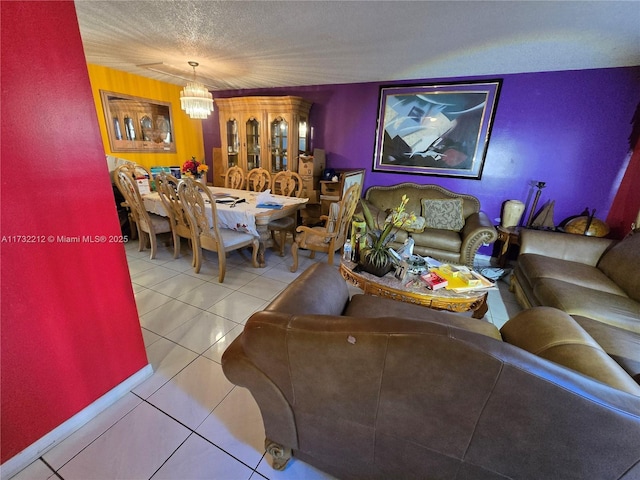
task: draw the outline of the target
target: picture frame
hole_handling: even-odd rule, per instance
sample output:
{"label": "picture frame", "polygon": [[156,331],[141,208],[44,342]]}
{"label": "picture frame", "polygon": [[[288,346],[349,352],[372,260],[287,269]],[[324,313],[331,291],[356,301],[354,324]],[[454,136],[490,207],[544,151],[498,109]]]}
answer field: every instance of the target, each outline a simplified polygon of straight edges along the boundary
{"label": "picture frame", "polygon": [[502,82],[498,80],[457,82],[421,85],[380,86],[380,94],[373,170],[384,172],[429,175],[475,179],[481,178]]}
{"label": "picture frame", "polygon": [[102,104],[111,151],[118,152],[176,153],[176,150],[171,103],[102,90],[100,90]]}
{"label": "picture frame", "polygon": [[342,183],[340,190],[342,193],[340,198],[344,198],[344,195],[349,188],[353,185],[356,184],[360,185],[360,189],[359,198],[361,195],[364,182],[365,170],[363,169],[358,169],[354,170],[345,171],[342,175],[341,181]]}

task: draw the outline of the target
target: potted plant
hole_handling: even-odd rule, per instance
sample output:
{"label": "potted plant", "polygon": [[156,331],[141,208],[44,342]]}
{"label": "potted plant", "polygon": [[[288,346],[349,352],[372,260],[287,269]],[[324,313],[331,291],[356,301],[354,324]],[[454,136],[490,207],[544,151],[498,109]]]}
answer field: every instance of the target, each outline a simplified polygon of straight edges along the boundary
{"label": "potted plant", "polygon": [[387,215],[381,227],[378,216],[374,217],[366,202],[361,200],[360,202],[367,227],[367,246],[362,249],[359,264],[363,270],[378,276],[383,276],[393,268],[393,258],[389,250],[388,244],[395,236],[394,228],[397,230],[407,224],[416,220],[415,214],[405,212],[406,206],[409,200],[407,196],[403,194],[400,204]]}

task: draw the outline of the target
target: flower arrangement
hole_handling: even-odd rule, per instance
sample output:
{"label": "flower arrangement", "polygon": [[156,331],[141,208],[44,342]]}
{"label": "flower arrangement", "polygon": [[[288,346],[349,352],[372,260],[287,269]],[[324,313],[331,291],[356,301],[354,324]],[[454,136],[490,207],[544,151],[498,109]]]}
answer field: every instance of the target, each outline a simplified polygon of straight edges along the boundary
{"label": "flower arrangement", "polygon": [[391,234],[394,228],[398,229],[416,220],[416,215],[412,212],[408,214],[405,210],[409,200],[407,196],[403,194],[400,204],[387,215],[380,229],[378,219],[373,217],[371,211],[365,202],[360,201],[367,226],[368,246],[363,249],[362,256],[364,260],[377,268],[381,268],[391,262],[387,244],[396,236]]}
{"label": "flower arrangement", "polygon": [[191,175],[195,177],[199,177],[200,175],[205,174],[208,170],[208,166],[203,162],[198,162],[194,156],[192,156],[191,160],[187,161],[183,164],[181,169],[182,173],[187,175]]}

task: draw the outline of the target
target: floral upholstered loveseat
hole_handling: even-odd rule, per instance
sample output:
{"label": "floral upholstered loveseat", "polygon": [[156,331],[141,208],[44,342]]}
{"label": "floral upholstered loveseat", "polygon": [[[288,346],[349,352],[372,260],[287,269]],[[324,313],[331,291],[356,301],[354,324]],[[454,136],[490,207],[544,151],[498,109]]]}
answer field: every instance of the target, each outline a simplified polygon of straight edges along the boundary
{"label": "floral upholstered loveseat", "polygon": [[407,225],[397,231],[395,240],[389,244],[393,248],[400,248],[409,236],[415,241],[414,253],[424,256],[429,256],[444,262],[472,267],[476,253],[481,245],[493,243],[497,238],[497,232],[486,214],[480,210],[480,202],[475,196],[456,193],[436,185],[423,185],[412,183],[403,183],[391,186],[376,186],[368,188],[364,200],[374,216],[384,219],[387,213],[399,204],[404,194],[410,199],[406,207],[406,212],[412,212],[419,217],[417,222]]}

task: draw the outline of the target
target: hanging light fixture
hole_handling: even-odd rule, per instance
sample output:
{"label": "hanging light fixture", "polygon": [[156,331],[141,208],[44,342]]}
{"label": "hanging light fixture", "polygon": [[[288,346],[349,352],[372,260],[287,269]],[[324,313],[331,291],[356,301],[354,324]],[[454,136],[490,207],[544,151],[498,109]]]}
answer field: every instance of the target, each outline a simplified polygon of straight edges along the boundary
{"label": "hanging light fixture", "polygon": [[193,69],[194,80],[188,83],[180,93],[181,107],[191,118],[198,119],[206,119],[213,110],[213,101],[212,94],[208,91],[204,85],[197,82],[195,69],[199,64],[190,60],[188,63]]}

